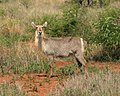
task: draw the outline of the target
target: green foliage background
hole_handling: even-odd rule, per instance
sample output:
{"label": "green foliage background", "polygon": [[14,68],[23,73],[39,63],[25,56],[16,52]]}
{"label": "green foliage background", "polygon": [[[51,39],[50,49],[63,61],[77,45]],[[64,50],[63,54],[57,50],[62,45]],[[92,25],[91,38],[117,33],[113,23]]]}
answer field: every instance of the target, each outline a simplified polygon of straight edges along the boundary
{"label": "green foliage background", "polygon": [[96,37],[96,40],[94,40],[98,43],[102,44],[104,48],[104,51],[108,52],[103,54],[108,55],[112,58],[120,59],[120,53],[119,55],[120,47],[120,23],[118,23],[119,21],[118,19],[120,15],[120,9],[114,8],[110,8],[108,9],[108,8],[106,9],[102,12],[99,14],[99,19],[96,24],[96,27],[98,30]]}
{"label": "green foliage background", "polygon": [[[120,53],[119,55],[120,47],[120,24],[118,24],[119,20],[118,19],[120,16],[120,8],[116,7],[107,6],[100,12],[96,14],[97,16],[97,20],[96,17],[94,19],[94,14],[91,16],[93,16],[91,19],[95,20],[91,22],[90,17],[88,14],[90,10],[87,8],[83,6],[82,7],[74,0],[69,0],[71,1],[66,1],[64,5],[62,7],[62,14],[61,16],[57,15],[52,16],[54,15],[43,16],[42,19],[44,21],[48,21],[48,27],[46,31],[49,36],[56,37],[76,36],[84,37],[83,38],[90,44],[99,44],[95,46],[103,46],[101,54],[98,54],[99,56],[94,55],[97,60],[119,60],[120,58]],[[89,47],[88,50],[89,52]],[[104,3],[106,3],[105,1]],[[91,50],[93,50],[92,48]],[[93,57],[94,59],[94,56]]]}
{"label": "green foliage background", "polygon": [[[88,42],[85,55],[88,60],[114,61],[115,60],[120,61],[120,0],[94,0],[92,4],[87,5],[87,0],[84,0],[83,5],[79,4],[78,0],[65,0],[64,4],[61,0],[50,0],[54,2],[51,2],[48,0],[0,0],[0,58],[0,75],[3,75],[11,73],[14,74],[39,73],[49,73],[50,68],[46,57],[40,50],[36,50],[36,47],[34,47],[34,35],[35,30],[32,27],[30,23],[34,21],[37,24],[42,24],[46,21],[48,22],[48,26],[45,31],[48,37],[60,37],[73,36],[77,36],[81,37]],[[94,74],[89,78],[85,80],[82,75],[77,80],[82,82],[80,84],[76,89],[72,89],[68,86],[73,83],[75,87],[78,83],[75,85],[77,79],[73,79],[72,83],[71,82],[67,85],[65,85],[69,87],[64,87],[60,94],[65,95],[75,95],[73,94],[86,96],[86,94],[90,95],[95,93],[96,89],[99,89],[95,95],[98,94],[102,95],[107,94],[106,96],[112,95],[114,94],[118,95],[120,92],[117,90],[120,89],[119,84],[119,77],[120,75],[115,73],[105,74],[101,73],[96,75],[96,79]],[[19,96],[29,96],[19,90],[17,86],[11,86],[11,84],[0,84],[0,90],[1,88],[0,95],[3,96],[16,96],[20,94]],[[55,70],[58,74],[67,75],[73,75],[75,69],[76,71],[76,66],[72,65],[73,66],[67,66],[59,70]],[[98,73],[99,72],[97,68],[88,69],[90,73],[94,72]],[[82,87],[78,89],[81,85],[83,83]],[[110,80],[109,82],[108,76],[109,76]],[[85,85],[89,85],[86,88]],[[102,1],[101,5],[100,1]],[[81,92],[80,90],[84,90]]]}

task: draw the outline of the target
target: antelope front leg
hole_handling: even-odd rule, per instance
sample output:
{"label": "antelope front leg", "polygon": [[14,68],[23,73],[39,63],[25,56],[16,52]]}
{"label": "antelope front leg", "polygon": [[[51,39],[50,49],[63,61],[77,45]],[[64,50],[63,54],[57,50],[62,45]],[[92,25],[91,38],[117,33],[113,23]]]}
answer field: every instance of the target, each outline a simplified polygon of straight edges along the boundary
{"label": "antelope front leg", "polygon": [[49,61],[50,69],[50,73],[49,77],[50,79],[53,74],[53,69],[54,57],[53,56],[49,56]]}
{"label": "antelope front leg", "polygon": [[53,74],[53,61],[50,65],[50,73],[49,78],[51,78]]}
{"label": "antelope front leg", "polygon": [[87,79],[89,77],[87,69],[87,67],[88,66],[84,65],[85,71],[85,78]]}

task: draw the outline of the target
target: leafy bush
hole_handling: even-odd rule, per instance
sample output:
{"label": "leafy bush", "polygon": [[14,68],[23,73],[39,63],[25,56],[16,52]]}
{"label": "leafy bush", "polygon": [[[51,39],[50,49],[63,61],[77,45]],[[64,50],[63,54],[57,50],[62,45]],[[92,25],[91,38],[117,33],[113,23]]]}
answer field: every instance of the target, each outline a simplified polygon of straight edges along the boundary
{"label": "leafy bush", "polygon": [[120,55],[118,52],[120,51],[120,24],[118,24],[118,17],[120,17],[120,9],[112,8],[109,9],[107,9],[100,13],[98,23],[97,21],[96,27],[98,30],[96,37],[96,42],[103,45],[103,48],[104,54],[106,57],[106,59],[112,59],[110,58],[119,59]]}
{"label": "leafy bush", "polygon": [[71,65],[67,65],[64,67],[58,70],[57,73],[63,76],[67,75],[71,75],[75,73],[75,71],[77,68],[76,63],[75,65],[73,64]]}
{"label": "leafy bush", "polygon": [[85,8],[80,8],[78,4],[75,2],[71,0],[70,1],[66,1],[64,5],[62,7],[62,14],[56,15],[48,15],[44,16],[40,19],[42,19],[42,22],[48,21],[48,27],[46,31],[49,36],[58,37],[73,36],[80,36],[86,38],[84,39],[89,39],[88,36],[90,36],[91,28],[85,15],[86,15],[86,13],[87,9]]}
{"label": "leafy bush", "polygon": [[47,32],[50,36],[57,37],[69,36],[73,36],[74,35],[76,31],[77,19],[78,19],[76,13],[77,15],[77,11],[78,9],[76,4],[74,4],[70,3],[68,4],[69,3],[65,4],[62,10],[63,10],[63,14],[62,16],[56,15],[51,15],[53,16],[47,15],[49,16],[44,16],[43,19],[44,21],[48,21],[48,27]]}

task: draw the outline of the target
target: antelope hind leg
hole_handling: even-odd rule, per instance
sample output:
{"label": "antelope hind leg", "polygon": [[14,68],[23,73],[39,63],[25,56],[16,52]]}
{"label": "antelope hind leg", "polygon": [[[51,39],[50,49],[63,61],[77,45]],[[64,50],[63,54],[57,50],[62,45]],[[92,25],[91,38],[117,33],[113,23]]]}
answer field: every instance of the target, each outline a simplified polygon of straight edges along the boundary
{"label": "antelope hind leg", "polygon": [[[76,54],[75,56],[78,66],[79,70],[83,72],[85,77],[88,78],[88,74],[86,66],[86,61],[82,55]],[[83,71],[84,69],[84,73]]]}

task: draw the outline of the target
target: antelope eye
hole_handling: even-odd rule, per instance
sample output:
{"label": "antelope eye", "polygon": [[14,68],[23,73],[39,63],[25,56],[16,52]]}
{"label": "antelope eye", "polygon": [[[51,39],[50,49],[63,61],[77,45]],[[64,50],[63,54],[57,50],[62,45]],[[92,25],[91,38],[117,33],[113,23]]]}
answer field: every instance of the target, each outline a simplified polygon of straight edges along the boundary
{"label": "antelope eye", "polygon": [[38,27],[39,26],[36,26],[36,30]]}

